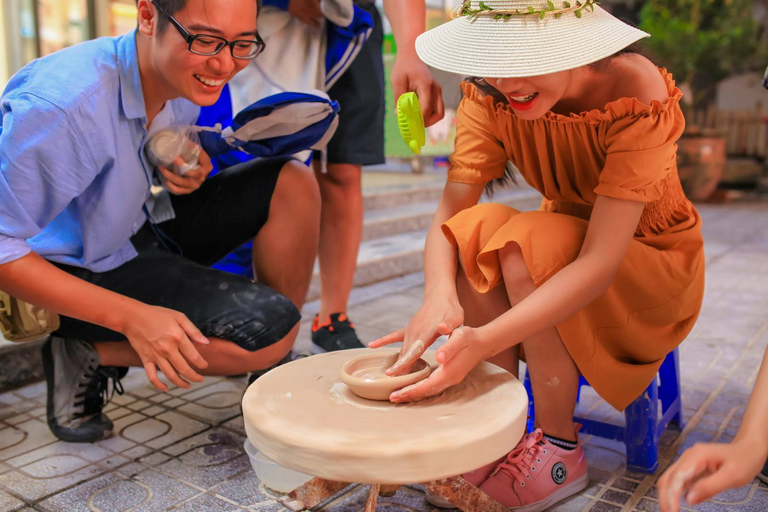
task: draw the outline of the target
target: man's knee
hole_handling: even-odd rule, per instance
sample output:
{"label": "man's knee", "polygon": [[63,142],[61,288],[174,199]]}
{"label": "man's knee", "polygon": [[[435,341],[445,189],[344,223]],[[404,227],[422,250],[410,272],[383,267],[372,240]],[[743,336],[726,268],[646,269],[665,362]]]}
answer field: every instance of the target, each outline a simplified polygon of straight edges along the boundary
{"label": "man's knee", "polygon": [[266,369],[274,366],[287,356],[292,348],[296,335],[298,329],[294,328],[291,332],[282,339],[276,343],[260,350],[254,352],[250,352],[244,355],[248,368],[252,371],[256,371]]}
{"label": "man's knee", "polygon": [[326,172],[316,173],[318,181],[321,183],[321,187],[327,185],[341,188],[358,189],[361,185],[361,166],[350,164],[328,164]]}
{"label": "man's knee", "polygon": [[300,162],[295,160],[290,160],[284,164],[281,170],[276,187],[275,194],[277,201],[272,200],[272,208],[291,205],[291,210],[295,211],[296,205],[300,205],[302,209],[309,211],[314,211],[319,212],[320,200],[320,194],[318,185],[313,173],[307,166]]}

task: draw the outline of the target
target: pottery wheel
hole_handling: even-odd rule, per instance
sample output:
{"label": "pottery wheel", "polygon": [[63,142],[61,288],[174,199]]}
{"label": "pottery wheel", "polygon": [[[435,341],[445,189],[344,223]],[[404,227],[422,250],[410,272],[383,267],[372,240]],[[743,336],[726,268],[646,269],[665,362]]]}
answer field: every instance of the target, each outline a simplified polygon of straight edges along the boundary
{"label": "pottery wheel", "polygon": [[[243,398],[244,423],[249,440],[262,453],[280,465],[328,480],[363,483],[408,484],[436,480],[464,473],[496,460],[514,448],[524,432],[528,400],[524,387],[514,376],[492,364],[483,362],[471,372],[463,382],[438,396],[421,402],[396,405],[386,401],[373,401],[357,397],[338,379],[339,370],[347,360],[371,352],[368,348],[323,354],[301,359],[276,368],[260,378],[249,387]],[[422,357],[435,368],[434,351],[427,351]]]}

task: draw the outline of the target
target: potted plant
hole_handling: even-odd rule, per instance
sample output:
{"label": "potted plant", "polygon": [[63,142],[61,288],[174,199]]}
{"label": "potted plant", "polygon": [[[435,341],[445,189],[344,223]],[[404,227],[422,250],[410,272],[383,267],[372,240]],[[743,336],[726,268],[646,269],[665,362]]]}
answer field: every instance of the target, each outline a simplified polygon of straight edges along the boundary
{"label": "potted plant", "polygon": [[681,181],[688,197],[694,200],[707,199],[717,187],[725,165],[726,155],[726,140],[717,129],[706,128],[693,123],[693,113],[704,106],[714,102],[717,84],[725,78],[734,74],[759,69],[764,63],[765,45],[761,45],[761,27],[754,15],[754,0],[648,0],[639,13],[639,28],[653,35],[642,43],[674,76],[684,93],[682,105],[687,121],[686,131],[678,143],[678,165]]}

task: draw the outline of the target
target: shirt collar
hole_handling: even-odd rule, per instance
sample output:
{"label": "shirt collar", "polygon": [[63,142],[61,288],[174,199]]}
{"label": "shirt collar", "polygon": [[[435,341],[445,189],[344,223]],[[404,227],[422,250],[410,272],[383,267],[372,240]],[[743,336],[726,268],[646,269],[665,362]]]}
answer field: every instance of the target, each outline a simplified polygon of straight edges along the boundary
{"label": "shirt collar", "polygon": [[124,115],[129,119],[135,119],[146,118],[146,111],[141,81],[136,40],[137,30],[135,29],[130,32],[120,37],[117,44],[118,48],[117,57],[120,81],[120,98]]}

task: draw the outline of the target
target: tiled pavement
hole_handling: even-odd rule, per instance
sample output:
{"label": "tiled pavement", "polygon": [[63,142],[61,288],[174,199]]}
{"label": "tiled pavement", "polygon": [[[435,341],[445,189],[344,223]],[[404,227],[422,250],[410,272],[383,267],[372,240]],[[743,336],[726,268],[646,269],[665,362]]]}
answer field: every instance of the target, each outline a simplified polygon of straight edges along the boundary
{"label": "tiled pavement", "polygon": [[[143,510],[226,511],[233,510],[277,511],[283,508],[274,500],[275,494],[258,482],[242,449],[244,434],[238,404],[244,384],[244,379],[209,379],[190,390],[173,389],[168,393],[159,393],[149,386],[141,372],[133,370],[125,380],[126,394],[115,397],[107,412],[116,424],[116,436],[90,446],[57,442],[44,423],[44,384],[37,384],[0,395],[0,510],[93,511]],[[727,205],[707,205],[699,208],[705,220],[708,262],[706,299],[701,318],[689,339],[682,346],[683,400],[687,425],[681,435],[670,431],[663,436],[662,467],[666,466],[679,451],[699,441],[729,441],[735,434],[768,339],[768,203],[746,202]],[[648,476],[625,470],[622,444],[584,437],[592,483],[585,492],[552,509],[558,511],[658,511],[654,482],[659,475]],[[364,339],[371,339],[403,325],[420,304],[423,282],[420,275],[412,275],[356,291],[350,313]],[[768,488],[755,482],[740,489],[721,494],[715,500],[687,511],[768,511]],[[431,511],[418,487],[405,487],[393,498],[382,499],[378,511]],[[358,512],[364,507],[365,488],[355,485],[323,507],[326,512]],[[594,418],[622,418],[586,389],[579,406],[580,412]],[[298,349],[307,349],[308,330],[306,322]],[[312,303],[305,308],[306,319],[314,313]]]}

